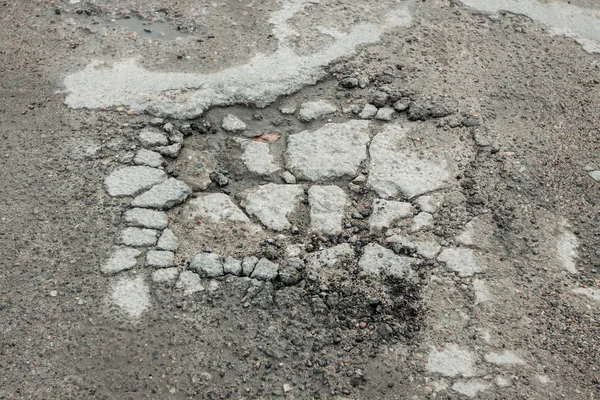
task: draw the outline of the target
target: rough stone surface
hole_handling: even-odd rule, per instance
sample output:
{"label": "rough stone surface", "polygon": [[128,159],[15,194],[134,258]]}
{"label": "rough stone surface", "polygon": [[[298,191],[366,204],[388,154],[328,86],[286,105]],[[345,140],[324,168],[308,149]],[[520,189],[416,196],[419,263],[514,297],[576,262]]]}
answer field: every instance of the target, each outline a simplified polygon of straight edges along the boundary
{"label": "rough stone surface", "polygon": [[354,177],[361,162],[367,159],[366,145],[369,141],[368,128],[370,122],[353,120],[348,122],[339,124],[327,124],[313,132],[305,131],[289,136],[286,157],[286,166],[297,178],[311,180],[326,180],[345,176]]}
{"label": "rough stone surface", "polygon": [[213,156],[209,152],[197,150],[189,148],[184,148],[178,158],[171,166],[173,170],[178,172],[179,176],[178,178],[182,180],[195,191],[201,191],[207,189],[211,183],[210,175],[214,172],[216,163]]}
{"label": "rough stone surface", "polygon": [[318,100],[316,101],[305,102],[301,105],[298,118],[302,121],[307,122],[324,117],[337,111],[337,107],[326,101],[322,100]]}
{"label": "rough stone surface", "polygon": [[220,193],[213,193],[205,195],[201,195],[196,198],[189,201],[187,205],[191,213],[192,218],[215,223],[222,223],[230,221],[238,221],[246,223],[250,223],[249,219],[244,213],[231,199],[228,195]]}
{"label": "rough stone surface", "polygon": [[308,262],[308,266],[313,269],[317,269],[333,267],[342,262],[350,260],[354,255],[354,252],[351,246],[347,243],[343,243],[311,254],[307,256]]}
{"label": "rough stone surface", "polygon": [[138,196],[131,202],[134,207],[139,207],[161,209],[169,209],[185,201],[192,191],[184,182],[173,178],[170,178]]}
{"label": "rough stone surface", "polygon": [[339,235],[342,231],[342,222],[347,199],[345,192],[337,186],[312,186],[308,191],[308,197],[310,208],[310,212],[311,230],[316,233],[328,235]]}
{"label": "rough stone surface", "polygon": [[523,359],[513,352],[505,349],[502,353],[498,353],[492,352],[485,354],[484,358],[486,362],[494,364],[499,366],[512,365],[524,365],[527,363]]}
{"label": "rough stone surface", "polygon": [[138,136],[140,143],[145,147],[164,146],[169,144],[168,139],[166,135],[159,131],[152,129],[145,129],[140,132]]}
{"label": "rough stone surface", "polygon": [[396,101],[393,106],[393,107],[396,111],[400,112],[408,110],[408,109],[410,105],[410,98],[406,98],[406,97]]}
{"label": "rough stone surface", "polygon": [[136,265],[138,256],[141,255],[141,251],[133,248],[123,247],[116,248],[111,256],[105,263],[101,268],[102,273],[110,274],[119,272],[131,269]]}
{"label": "rough stone surface", "polygon": [[390,121],[392,120],[395,113],[394,109],[387,107],[383,107],[377,111],[377,115],[376,113],[375,118],[377,120],[386,121]]}
{"label": "rough stone surface", "polygon": [[297,108],[296,105],[291,102],[285,102],[279,106],[279,109],[281,113],[285,115],[289,115],[294,114]]}
{"label": "rough stone surface", "polygon": [[415,200],[415,204],[421,209],[421,211],[433,214],[436,212],[441,205],[443,201],[443,195],[428,195],[420,197]]}
{"label": "rough stone surface", "polygon": [[125,220],[128,225],[161,230],[167,227],[168,223],[168,215],[164,212],[141,208],[133,208],[135,209],[130,209],[125,212]]}
{"label": "rough stone surface", "polygon": [[177,279],[179,275],[179,272],[177,268],[162,268],[157,270],[153,271],[151,278],[154,283],[174,283]]}
{"label": "rough stone surface", "polygon": [[381,233],[394,226],[395,223],[402,219],[412,217],[413,215],[413,208],[411,204],[406,202],[389,201],[382,199],[375,199],[372,204],[372,211],[369,220],[370,233]]}
{"label": "rough stone surface", "polygon": [[150,300],[149,289],[144,280],[144,276],[130,277],[124,276],[114,283],[111,290],[110,299],[112,303],[119,307],[127,316],[133,319],[139,318],[150,306]]}
{"label": "rough stone surface", "polygon": [[364,119],[370,119],[376,116],[378,112],[378,111],[377,107],[372,104],[365,104],[365,105],[362,110],[359,114],[359,118]]}
{"label": "rough stone surface", "polygon": [[297,181],[295,177],[292,173],[288,171],[284,171],[280,176],[285,183],[290,184],[295,184]]}
{"label": "rough stone surface", "polygon": [[423,230],[431,228],[433,225],[433,218],[432,214],[425,212],[421,212],[413,218],[413,222],[409,230],[414,233]]}
{"label": "rough stone surface", "polygon": [[443,187],[450,176],[445,159],[431,155],[430,159],[422,158],[411,150],[411,145],[407,142],[405,129],[399,125],[389,125],[373,138],[370,148],[371,158],[368,183],[381,197],[386,198],[401,195],[411,198]]}
{"label": "rough stone surface", "polygon": [[180,143],[174,143],[174,144],[166,146],[160,146],[155,148],[154,150],[159,153],[163,156],[171,158],[176,158],[178,157],[180,153],[182,148],[182,144]]}
{"label": "rough stone surface", "polygon": [[475,257],[475,253],[472,249],[462,248],[445,248],[440,254],[437,259],[441,262],[444,262],[448,268],[458,273],[462,277],[471,276],[477,273],[482,272],[484,268],[480,267]]}
{"label": "rough stone surface", "polygon": [[223,118],[221,126],[225,131],[230,132],[240,132],[245,131],[247,127],[245,123],[241,120],[232,114],[228,114]]}
{"label": "rough stone surface", "polygon": [[162,233],[158,241],[157,245],[157,249],[175,252],[179,249],[179,241],[177,237],[171,229],[165,229]]}
{"label": "rough stone surface", "polygon": [[201,282],[201,278],[195,273],[191,271],[185,271],[179,274],[179,278],[176,284],[177,289],[183,290],[184,295],[190,295],[200,291],[203,291],[204,289]]}
{"label": "rough stone surface", "polygon": [[216,277],[224,275],[223,261],[222,257],[216,254],[212,253],[200,253],[194,258],[190,264],[190,269],[194,270],[200,275],[204,277]]}
{"label": "rough stone surface", "polygon": [[243,258],[242,263],[242,275],[245,276],[250,276],[259,260],[257,257],[253,256],[248,256]]}
{"label": "rough stone surface", "polygon": [[491,384],[482,380],[476,379],[474,380],[460,380],[456,382],[452,385],[452,390],[453,390],[469,398],[476,398],[479,393],[488,390],[491,386]]}
{"label": "rough stone surface", "polygon": [[236,141],[239,143],[243,150],[242,159],[249,172],[262,176],[268,176],[281,170],[281,168],[275,161],[275,159],[271,153],[269,144],[267,143],[241,138],[236,138]]}
{"label": "rough stone surface", "polygon": [[223,266],[224,274],[231,274],[237,276],[241,276],[242,274],[242,264],[241,260],[233,258],[234,257],[228,256],[227,256],[224,262]]}
{"label": "rough stone surface", "polygon": [[105,184],[107,192],[110,196],[117,197],[131,196],[149,188],[164,181],[167,177],[166,173],[162,170],[145,166],[133,166],[117,169],[105,178]]}
{"label": "rough stone surface", "polygon": [[134,163],[151,167],[156,168],[163,166],[165,162],[162,156],[157,152],[145,149],[141,149],[137,151],[137,152],[134,158]]}
{"label": "rough stone surface", "polygon": [[411,267],[415,264],[415,260],[411,258],[397,255],[391,250],[385,248],[380,245],[374,243],[370,243],[364,247],[364,251],[358,263],[361,270],[369,274],[376,275],[390,275],[403,278],[412,276],[412,271]]}
{"label": "rough stone surface", "polygon": [[289,229],[291,225],[287,218],[288,215],[292,213],[304,195],[304,189],[299,185],[286,185],[269,184],[246,190],[240,194],[242,207],[244,207],[249,214],[257,217],[264,225],[273,230],[278,231]]}
{"label": "rough stone surface", "polygon": [[150,250],[146,256],[146,265],[151,267],[162,268],[168,268],[174,266],[174,253],[170,251]]}
{"label": "rough stone surface", "polygon": [[152,246],[156,244],[157,236],[157,231],[152,229],[129,227],[121,231],[120,238],[121,243],[127,246],[142,247],[148,246]]}
{"label": "rough stone surface", "polygon": [[432,348],[428,355],[427,368],[430,372],[437,373],[449,377],[458,377],[456,376],[468,377],[475,376],[476,372],[475,366],[476,360],[475,355],[471,352],[458,346],[457,344],[445,344],[444,349]]}
{"label": "rough stone surface", "polygon": [[267,281],[273,280],[277,277],[279,268],[278,264],[270,261],[265,258],[261,258],[256,264],[252,273],[250,276],[255,279]]}

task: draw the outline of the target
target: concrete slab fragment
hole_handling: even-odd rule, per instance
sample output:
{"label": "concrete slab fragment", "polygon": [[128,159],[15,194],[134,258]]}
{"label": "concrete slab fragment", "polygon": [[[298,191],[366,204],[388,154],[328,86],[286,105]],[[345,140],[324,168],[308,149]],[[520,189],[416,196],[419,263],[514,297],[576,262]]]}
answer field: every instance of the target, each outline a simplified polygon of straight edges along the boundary
{"label": "concrete slab fragment", "polygon": [[421,156],[411,148],[411,143],[407,142],[406,135],[407,129],[395,124],[388,126],[374,137],[369,150],[371,157],[369,178],[368,183],[381,197],[386,198],[403,195],[409,199],[440,188],[444,187],[450,176],[446,161],[441,157],[433,155],[427,158]]}
{"label": "concrete slab fragment", "polygon": [[153,187],[149,190],[136,197],[131,204],[135,207],[162,209],[169,209],[185,201],[192,191],[184,182],[170,177],[169,179]]}
{"label": "concrete slab fragment", "polygon": [[299,185],[286,185],[268,184],[240,192],[241,204],[249,214],[257,217],[264,225],[273,230],[278,231],[289,229],[291,225],[287,218],[295,209],[304,195],[304,189]]}
{"label": "concrete slab fragment", "polygon": [[368,121],[360,121],[354,120],[345,123],[337,124],[327,124],[313,132],[305,131],[289,136],[286,154],[286,167],[299,179],[304,179],[313,181],[334,179],[340,177],[355,177],[361,162],[367,159],[366,145],[369,141],[368,126]]}
{"label": "concrete slab fragment", "polygon": [[101,271],[106,274],[110,274],[119,272],[131,269],[136,265],[138,256],[141,255],[141,251],[133,248],[125,247],[116,248],[111,256],[105,263],[101,268]]}
{"label": "concrete slab fragment", "polygon": [[328,235],[339,235],[342,231],[342,222],[344,214],[344,210],[347,203],[347,197],[344,191],[337,186],[312,186],[308,191],[308,197],[310,208],[310,212],[311,230],[316,233]]}
{"label": "concrete slab fragment", "polygon": [[125,314],[131,318],[136,319],[140,317],[150,306],[150,300],[149,289],[142,276],[138,276],[136,277],[123,277],[116,281],[111,288],[110,299],[112,303],[119,307]]}
{"label": "concrete slab fragment", "polygon": [[361,270],[369,274],[376,275],[390,275],[402,278],[406,278],[413,275],[412,267],[417,261],[413,258],[396,255],[392,250],[387,249],[382,246],[375,243],[370,243],[364,247],[364,251],[358,263]]}
{"label": "concrete slab fragment", "polygon": [[127,224],[131,226],[148,228],[161,230],[167,227],[168,223],[168,217],[166,213],[159,211],[141,208],[134,208],[126,211],[124,216]]}
{"label": "concrete slab fragment", "polygon": [[117,169],[107,176],[104,181],[107,192],[110,196],[115,197],[133,196],[158,184],[164,181],[167,177],[166,173],[162,170],[145,166],[132,166]]}
{"label": "concrete slab fragment", "polygon": [[448,268],[458,273],[458,275],[462,277],[471,276],[484,270],[483,266],[480,266],[475,256],[475,252],[471,249],[465,248],[445,248],[440,254],[437,259],[441,262],[444,262]]}
{"label": "concrete slab fragment", "polygon": [[382,199],[375,199],[373,202],[371,207],[372,211],[369,221],[370,233],[382,233],[396,224],[399,220],[413,216],[413,207],[411,203],[394,201],[389,201]]}

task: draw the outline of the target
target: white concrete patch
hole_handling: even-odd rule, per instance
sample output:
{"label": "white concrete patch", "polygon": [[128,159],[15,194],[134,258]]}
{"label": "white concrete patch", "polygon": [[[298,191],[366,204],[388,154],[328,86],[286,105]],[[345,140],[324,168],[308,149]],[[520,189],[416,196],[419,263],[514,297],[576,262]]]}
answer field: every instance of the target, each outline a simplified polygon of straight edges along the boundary
{"label": "white concrete patch", "polygon": [[152,281],[155,283],[173,283],[179,277],[179,272],[177,268],[165,268],[156,270],[152,274]]}
{"label": "white concrete patch", "polygon": [[432,214],[425,212],[421,212],[413,218],[413,222],[410,228],[410,232],[413,233],[428,229],[433,226],[433,218]]}
{"label": "white concrete patch", "polygon": [[453,384],[452,389],[453,390],[470,398],[475,398],[481,392],[488,390],[492,385],[482,380],[460,380]]}
{"label": "white concrete patch", "polygon": [[431,154],[429,158],[423,158],[413,151],[412,146],[406,138],[407,129],[397,124],[388,126],[374,137],[369,150],[371,157],[369,178],[368,183],[381,197],[386,198],[402,195],[412,198],[443,187],[450,176],[445,159],[438,155]]}
{"label": "white concrete patch", "polygon": [[270,281],[276,278],[278,274],[279,267],[277,263],[272,262],[262,257],[256,264],[253,271],[250,276],[254,279],[262,280],[266,281]]}
{"label": "white concrete patch", "polygon": [[268,184],[255,188],[249,189],[239,194],[242,200],[241,204],[246,210],[248,214],[256,216],[264,225],[273,230],[278,231],[289,229],[291,225],[286,217],[293,212],[304,195],[304,189],[299,185],[286,185]]}
{"label": "white concrete patch", "polygon": [[228,114],[223,118],[221,126],[225,131],[230,132],[240,132],[245,131],[247,127],[245,123],[241,120],[232,114]]}
{"label": "white concrete patch", "polygon": [[310,212],[311,230],[316,233],[328,235],[339,235],[342,231],[342,222],[347,199],[345,192],[337,186],[312,186],[308,191],[308,197],[310,208]]}
{"label": "white concrete patch", "polygon": [[139,318],[142,314],[150,305],[150,300],[149,289],[142,276],[138,276],[136,277],[122,277],[114,283],[111,289],[110,300],[131,318],[135,319]]}
{"label": "white concrete patch", "polygon": [[183,290],[184,295],[190,295],[200,291],[204,291],[204,287],[202,286],[200,277],[192,271],[185,271],[181,273],[175,287],[178,289]]}
{"label": "white concrete patch", "polygon": [[98,60],[93,60],[84,70],[65,77],[64,84],[68,93],[64,102],[71,108],[101,108],[126,106],[138,113],[147,112],[158,115],[185,119],[196,118],[210,107],[237,104],[250,104],[263,107],[276,100],[279,96],[293,93],[307,85],[313,85],[326,74],[325,66],[337,59],[355,54],[359,46],[378,42],[386,29],[409,25],[412,19],[406,8],[391,9],[383,23],[356,23],[348,33],[335,32],[333,43],[315,54],[301,55],[296,54],[287,38],[294,33],[287,21],[309,1],[302,0],[297,2],[284,2],[280,10],[272,14],[270,21],[273,25],[273,33],[279,41],[278,47],[271,55],[257,54],[246,64],[219,71],[211,74],[158,72],[146,70],[133,59],[115,62],[110,68]]}
{"label": "white concrete patch", "polygon": [[503,351],[505,352],[499,353],[492,353],[494,352],[489,353],[484,356],[486,362],[494,364],[499,366],[514,365],[524,365],[527,363],[523,359],[513,352],[508,350]]}
{"label": "white concrete patch", "polygon": [[220,193],[212,193],[205,195],[201,195],[187,202],[186,207],[189,211],[191,218],[200,220],[204,222],[222,223],[232,221],[238,221],[250,224],[249,218],[244,213],[231,199],[228,195]]}
{"label": "white concrete patch", "polygon": [[145,166],[132,166],[118,169],[114,171],[106,177],[104,182],[106,187],[107,192],[110,196],[117,197],[131,196],[146,190],[168,178],[166,173],[162,170]]}
{"label": "white concrete patch", "polygon": [[376,275],[384,274],[404,278],[413,276],[413,272],[411,267],[415,264],[416,260],[412,258],[397,255],[391,250],[387,249],[380,245],[374,243],[370,243],[364,247],[364,251],[358,263],[361,270],[369,274]]}
{"label": "white concrete patch", "polygon": [[121,231],[120,238],[121,243],[127,246],[139,247],[143,247],[152,246],[156,244],[158,231],[151,229],[129,227]]}
{"label": "white concrete patch", "polygon": [[165,162],[163,158],[159,153],[145,149],[140,149],[136,154],[133,161],[137,164],[151,167],[158,168],[163,166]]}
{"label": "white concrete patch", "polygon": [[138,207],[160,209],[169,209],[185,201],[192,191],[184,182],[170,177],[169,179],[153,187],[149,190],[136,197],[131,203],[134,207]]}
{"label": "white concrete patch", "polygon": [[190,264],[190,268],[196,272],[200,275],[204,277],[214,277],[223,276],[224,274],[223,258],[217,254],[211,253],[201,253],[197,254]]}
{"label": "white concrete patch", "polygon": [[475,376],[476,372],[475,365],[476,361],[476,357],[473,353],[454,344],[448,344],[443,348],[436,348],[432,347],[428,357],[427,367],[429,371],[450,377],[458,377],[456,376],[468,377]]}
{"label": "white concrete patch", "polygon": [[170,251],[151,250],[147,253],[146,258],[146,265],[151,267],[160,268],[168,268],[174,266],[174,253]]}
{"label": "white concrete patch", "polygon": [[389,201],[381,199],[375,199],[372,204],[372,213],[369,219],[369,227],[371,233],[381,233],[390,228],[401,219],[408,218],[413,216],[413,208],[411,204],[406,202]]}
{"label": "white concrete patch", "polygon": [[570,273],[575,274],[577,273],[576,262],[578,255],[578,250],[579,245],[577,237],[572,233],[566,230],[563,230],[557,239],[556,250],[557,257],[562,267]]}
{"label": "white concrete patch", "polygon": [[339,110],[334,105],[326,101],[322,100],[317,100],[304,103],[301,105],[298,118],[302,121],[307,122],[324,117],[325,116],[333,113]]}
{"label": "white concrete patch", "polygon": [[415,200],[416,205],[420,207],[421,211],[431,213],[429,214],[434,214],[438,209],[441,205],[443,201],[443,195],[439,194],[435,194],[433,195],[428,195],[419,197]]}
{"label": "white concrete patch", "polygon": [[462,248],[447,248],[442,251],[438,257],[438,261],[444,262],[448,268],[458,273],[462,277],[472,276],[476,273],[482,272],[485,268],[481,267],[475,257],[475,253],[472,249]]}
{"label": "white concrete patch", "polygon": [[502,10],[517,14],[522,14],[550,27],[551,31],[554,35],[563,35],[574,38],[588,52],[600,53],[600,18],[595,10],[559,2],[541,2],[533,0],[506,0],[500,1],[478,0],[461,0],[464,4],[483,11],[492,12],[496,12]]}
{"label": "white concrete patch", "polygon": [[235,138],[236,142],[239,143],[243,150],[242,159],[249,172],[257,174],[261,176],[268,176],[281,170],[281,168],[275,161],[275,159],[270,150],[270,144],[249,139],[239,138]]}
{"label": "white concrete patch", "polygon": [[168,223],[168,216],[164,212],[140,208],[134,208],[126,211],[124,215],[126,223],[131,226],[141,227],[161,230],[167,227]]}
{"label": "white concrete patch", "polygon": [[345,176],[354,177],[361,162],[367,159],[367,150],[366,146],[369,141],[368,127],[369,122],[352,120],[345,123],[327,124],[313,132],[305,131],[289,136],[286,154],[286,167],[298,178],[314,181],[319,180],[326,180]]}
{"label": "white concrete patch", "polygon": [[160,250],[165,250],[173,252],[177,251],[179,247],[179,241],[176,235],[169,229],[165,229],[158,240],[157,247]]}
{"label": "white concrete patch", "polygon": [[473,279],[473,290],[475,294],[475,304],[480,304],[485,302],[489,302],[492,298],[486,283],[484,280],[478,279]]}
{"label": "white concrete patch", "polygon": [[131,269],[136,265],[138,256],[141,255],[141,251],[133,248],[124,247],[120,247],[115,249],[115,250],[109,259],[101,268],[101,272],[108,274],[115,273]]}

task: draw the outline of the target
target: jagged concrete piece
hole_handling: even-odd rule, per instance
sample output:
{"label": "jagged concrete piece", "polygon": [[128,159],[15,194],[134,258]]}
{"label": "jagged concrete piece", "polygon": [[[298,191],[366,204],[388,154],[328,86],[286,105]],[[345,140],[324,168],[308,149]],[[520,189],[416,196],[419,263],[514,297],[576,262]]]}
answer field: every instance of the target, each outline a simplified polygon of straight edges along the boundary
{"label": "jagged concrete piece", "polygon": [[165,229],[162,233],[158,241],[157,246],[158,250],[164,250],[174,252],[178,250],[179,246],[179,241],[177,237],[171,229]]}
{"label": "jagged concrete piece", "polygon": [[133,196],[142,191],[150,188],[164,181],[167,177],[166,173],[162,170],[146,166],[132,166],[117,169],[107,176],[104,181],[107,192],[110,196],[115,197]]}
{"label": "jagged concrete piece", "polygon": [[240,132],[245,131],[247,127],[245,123],[241,120],[232,114],[228,114],[223,118],[221,126],[225,131],[230,132]]}
{"label": "jagged concrete piece", "polygon": [[127,246],[139,247],[143,247],[152,246],[156,244],[157,236],[157,231],[152,229],[129,227],[121,231],[120,238],[121,243]]}
{"label": "jagged concrete piece", "polygon": [[168,215],[164,212],[141,208],[133,208],[135,209],[130,209],[125,212],[125,220],[128,225],[161,230],[167,227],[168,223]]}
{"label": "jagged concrete piece", "polygon": [[145,281],[143,276],[132,277],[124,276],[114,283],[111,289],[110,298],[111,302],[121,309],[128,316],[133,319],[138,319],[150,305],[150,301],[149,288]]}
{"label": "jagged concrete piece", "polygon": [[376,275],[390,275],[402,278],[411,277],[413,274],[411,267],[416,263],[416,260],[409,257],[396,255],[393,251],[385,248],[375,243],[370,243],[364,247],[364,251],[358,263],[361,270],[369,274]]}
{"label": "jagged concrete piece", "polygon": [[170,251],[152,250],[147,253],[146,258],[146,265],[151,267],[160,268],[168,268],[174,266],[174,253]]}
{"label": "jagged concrete piece", "polygon": [[216,277],[224,275],[223,260],[221,256],[213,253],[200,253],[194,258],[190,264],[190,269],[194,270],[200,275],[206,277]]}
{"label": "jagged concrete piece", "polygon": [[308,191],[308,197],[310,209],[311,230],[316,233],[328,235],[339,235],[342,231],[342,222],[345,208],[347,201],[347,197],[344,191],[337,186],[312,186]]}
{"label": "jagged concrete piece", "polygon": [[425,193],[444,187],[450,177],[446,160],[439,156],[432,155],[428,158],[423,158],[411,148],[411,144],[406,138],[406,129],[400,125],[394,124],[388,126],[374,137],[370,146],[369,151],[371,156],[368,183],[381,197],[386,198],[403,195],[410,199]]}
{"label": "jagged concrete piece", "polygon": [[459,276],[464,277],[471,276],[477,273],[482,272],[484,268],[480,266],[475,256],[475,252],[471,249],[465,248],[445,248],[438,257],[437,260],[445,263],[448,268],[458,273]]}
{"label": "jagged concrete piece", "polygon": [[274,157],[270,151],[270,144],[249,139],[239,138],[235,138],[236,142],[239,143],[243,150],[242,159],[249,172],[262,176],[268,176],[278,172],[282,169],[275,161]]}
{"label": "jagged concrete piece", "polygon": [[317,100],[315,101],[306,102],[301,105],[298,118],[302,121],[307,122],[324,117],[337,111],[337,107],[330,103],[324,100]]}
{"label": "jagged concrete piece", "polygon": [[191,271],[185,271],[181,273],[175,287],[178,289],[183,290],[184,295],[188,296],[197,292],[205,290],[203,286],[202,287],[201,279],[197,274]]}
{"label": "jagged concrete piece", "polygon": [[394,201],[389,201],[382,199],[375,199],[372,204],[372,211],[369,221],[370,233],[381,233],[390,228],[397,222],[402,219],[412,217],[413,215],[413,207],[411,203]]}
{"label": "jagged concrete piece", "polygon": [[136,265],[138,256],[141,255],[141,251],[133,248],[125,247],[117,247],[114,251],[110,258],[105,262],[101,268],[101,271],[106,274],[110,274],[119,272],[131,269]]}
{"label": "jagged concrete piece", "polygon": [[291,225],[287,218],[295,209],[304,195],[304,189],[299,185],[288,185],[268,184],[240,192],[241,204],[249,214],[257,217],[264,225],[273,230],[278,231],[289,229]]}
{"label": "jagged concrete piece", "polygon": [[186,205],[190,211],[192,218],[215,223],[222,223],[230,221],[237,221],[246,223],[250,223],[249,219],[244,213],[231,199],[228,195],[220,193],[213,193],[205,195],[201,195],[196,198],[189,201]]}
{"label": "jagged concrete piece", "polygon": [[269,281],[273,280],[277,277],[278,273],[279,265],[275,263],[264,258],[261,258],[256,264],[253,271],[249,277],[260,280]]}
{"label": "jagged concrete piece", "polygon": [[155,186],[149,190],[136,197],[132,202],[133,207],[153,208],[158,209],[169,209],[185,201],[192,191],[184,182],[170,177],[169,179]]}
{"label": "jagged concrete piece", "polygon": [[153,272],[151,278],[154,283],[172,283],[176,281],[179,275],[179,272],[177,268],[162,268]]}
{"label": "jagged concrete piece", "polygon": [[313,181],[322,180],[328,180],[344,176],[355,177],[359,166],[367,157],[366,145],[370,141],[368,132],[369,122],[365,121],[352,120],[345,123],[330,123],[312,132],[306,131],[288,136],[288,149],[285,154],[286,160],[286,167],[299,179],[304,179]]}
{"label": "jagged concrete piece", "polygon": [[437,373],[449,377],[455,377],[459,376],[466,377],[471,377],[476,375],[476,371],[475,367],[476,361],[476,356],[470,351],[460,347],[456,344],[448,343],[441,349],[432,347],[429,353],[427,364],[427,369],[431,372]]}
{"label": "jagged concrete piece", "polygon": [[151,167],[158,168],[164,165],[165,162],[162,156],[157,152],[145,149],[141,149],[137,151],[137,152],[134,158],[134,163],[141,165],[145,165]]}

